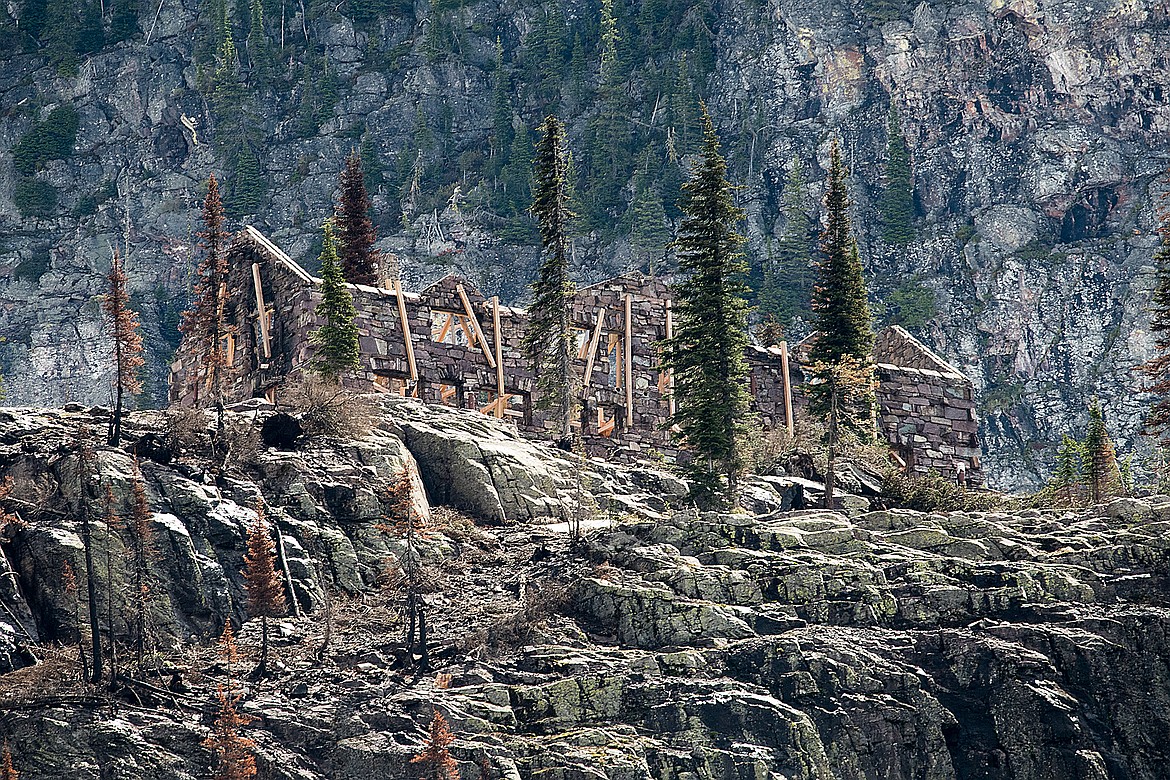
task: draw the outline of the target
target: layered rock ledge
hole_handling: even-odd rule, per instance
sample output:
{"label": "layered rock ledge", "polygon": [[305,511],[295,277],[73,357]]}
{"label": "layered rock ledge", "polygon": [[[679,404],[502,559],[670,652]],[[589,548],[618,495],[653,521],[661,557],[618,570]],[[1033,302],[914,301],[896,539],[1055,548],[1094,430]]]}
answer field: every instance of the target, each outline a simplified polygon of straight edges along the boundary
{"label": "layered rock ledge", "polygon": [[[12,494],[29,503],[24,527],[7,529],[0,592],[4,669],[0,679],[1,728],[23,778],[194,778],[210,776],[212,758],[202,743],[214,714],[214,690],[231,676],[242,695],[263,778],[356,780],[415,777],[426,723],[436,708],[452,723],[461,777],[557,780],[841,779],[1152,780],[1170,775],[1170,656],[1168,596],[1170,497],[1127,499],[1076,512],[963,513],[778,511],[763,502],[756,514],[702,514],[682,504],[678,481],[656,470],[628,471],[578,459],[520,438],[483,417],[408,404],[386,407],[383,423],[365,439],[316,441],[294,451],[258,451],[234,468],[218,472],[196,455],[141,462],[160,550],[152,615],[160,643],[157,665],[181,680],[177,693],[143,670],[138,699],[77,683],[75,602],[60,578],[62,561],[82,570],[76,513],[56,492],[74,480],[73,436],[82,421],[100,430],[102,411],[3,410],[0,414],[0,476],[12,476]],[[250,662],[227,668],[207,643],[228,615],[242,623],[241,566],[244,533],[260,495],[280,532],[299,611],[276,625],[277,673],[258,681],[245,678]],[[401,596],[381,583],[403,542],[384,525],[381,486],[404,467],[413,474],[415,506],[432,519],[422,549],[434,585],[427,596],[433,669],[420,674],[402,652]],[[101,479],[125,502],[134,465],[127,451],[98,447]],[[131,439],[165,428],[161,414],[142,414],[130,421]],[[107,536],[99,518],[94,538],[112,544],[116,580],[125,530]],[[258,628],[246,621],[238,634],[246,652],[255,650]],[[573,545],[566,530],[570,518],[584,519],[585,540]]]}

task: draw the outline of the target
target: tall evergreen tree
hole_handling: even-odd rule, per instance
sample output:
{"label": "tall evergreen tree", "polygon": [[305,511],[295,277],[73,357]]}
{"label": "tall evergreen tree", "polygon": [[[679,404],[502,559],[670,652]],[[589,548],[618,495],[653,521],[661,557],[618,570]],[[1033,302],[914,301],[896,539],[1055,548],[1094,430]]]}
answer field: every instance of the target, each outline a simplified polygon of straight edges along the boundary
{"label": "tall evergreen tree", "polygon": [[126,277],[119,255],[115,249],[112,266],[107,278],[107,291],[104,297],[103,306],[112,339],[114,370],[115,407],[110,426],[108,442],[110,446],[118,446],[120,442],[124,400],[125,393],[135,394],[141,392],[142,387],[138,373],[144,364],[142,336],[139,331],[138,315],[130,308]]}
{"label": "tall evergreen tree", "polygon": [[822,235],[818,274],[811,301],[816,327],[809,349],[810,367],[813,380],[808,389],[810,411],[826,420],[826,432],[829,457],[826,469],[824,501],[826,508],[833,508],[836,455],[842,434],[848,432],[868,441],[873,436],[875,407],[872,322],[867,301],[867,294],[857,244],[852,234],[845,171],[838,144],[834,141],[825,200],[826,222]]}
{"label": "tall evergreen tree", "polygon": [[543,258],[532,286],[534,299],[529,311],[529,320],[523,342],[524,351],[532,363],[538,392],[538,408],[556,410],[562,444],[568,446],[571,441],[574,400],[573,351],[570,310],[574,286],[569,274],[570,226],[574,216],[569,207],[568,158],[564,129],[557,117],[549,115],[540,126],[534,161],[532,213],[537,219],[543,250]]}
{"label": "tall evergreen tree", "polygon": [[1158,446],[1165,449],[1170,448],[1170,209],[1162,208],[1160,215],[1159,230],[1161,242],[1154,256],[1154,262],[1156,269],[1155,284],[1147,309],[1150,316],[1150,332],[1154,336],[1155,356],[1140,367],[1140,371],[1147,377],[1146,391],[1152,395],[1152,401],[1144,421],[1144,432],[1157,438]]}
{"label": "tall evergreen tree", "polygon": [[139,17],[137,0],[114,0],[110,28],[110,38],[114,43],[129,39],[138,32]]}
{"label": "tall evergreen tree", "polygon": [[739,447],[749,400],[746,388],[747,367],[744,352],[748,344],[746,286],[743,279],[747,269],[740,249],[745,239],[735,230],[745,213],[735,205],[715,127],[704,104],[702,111],[704,138],[702,155],[684,186],[679,206],[684,215],[674,247],[684,279],[675,288],[675,325],[673,337],[663,345],[663,366],[674,374],[676,409],[674,419],[683,443],[696,454],[691,469],[701,492],[721,493],[720,478],[725,480],[728,495],[733,499],[742,463]]}
{"label": "tall evergreen tree", "polygon": [[213,173],[208,179],[208,188],[203,207],[204,230],[200,234],[204,255],[198,270],[192,307],[183,313],[180,330],[194,343],[199,366],[210,390],[211,400],[217,412],[218,431],[223,431],[223,409],[222,380],[225,358],[222,342],[226,334],[225,313],[228,266],[226,252],[229,235],[224,228],[224,211],[216,178]]}
{"label": "tall evergreen tree", "polygon": [[590,120],[588,154],[586,173],[588,203],[587,222],[591,229],[606,230],[612,227],[614,214],[623,205],[622,194],[633,167],[631,154],[632,126],[629,119],[632,111],[626,90],[618,46],[621,39],[613,0],[601,0],[601,47],[598,83],[598,107],[596,115]]}
{"label": "tall evergreen tree", "polygon": [[248,59],[252,77],[255,82],[265,83],[271,74],[271,53],[268,38],[264,30],[263,6],[261,0],[250,0],[249,9],[249,22],[248,35],[246,40]]}
{"label": "tall evergreen tree", "polygon": [[635,267],[646,268],[652,276],[661,271],[671,237],[661,193],[652,171],[652,159],[648,150],[635,183],[635,194],[630,210],[630,244]]}
{"label": "tall evergreen tree", "polygon": [[337,381],[343,372],[358,369],[360,365],[359,336],[354,320],[357,314],[352,295],[345,282],[338,260],[337,244],[330,221],[324,224],[323,246],[321,256],[322,300],[315,311],[325,322],[311,333],[310,340],[317,350],[312,366],[314,371],[332,381]]}
{"label": "tall evergreen tree", "polygon": [[379,283],[376,251],[373,246],[377,237],[369,215],[370,201],[366,188],[360,153],[355,150],[348,155],[340,179],[340,199],[334,215],[340,239],[341,267],[345,280],[351,283],[375,286]]}
{"label": "tall evergreen tree", "polygon": [[1108,434],[1103,415],[1098,399],[1093,397],[1089,407],[1089,420],[1084,441],[1083,468],[1083,476],[1089,495],[1090,502],[1095,504],[1123,493],[1121,475],[1113,444]]}
{"label": "tall evergreen tree", "polygon": [[500,38],[496,37],[493,84],[492,131],[490,137],[490,155],[494,171],[501,171],[507,160],[507,153],[512,141],[513,132],[510,84],[503,57],[503,48]]}
{"label": "tall evergreen tree", "polygon": [[815,317],[816,334],[811,343],[810,360],[817,363],[835,364],[847,355],[865,363],[870,360],[873,347],[872,322],[868,306],[866,286],[856,241],[852,234],[846,178],[847,174],[842,161],[838,144],[834,141],[825,202],[827,218],[821,237],[820,257],[817,266],[817,280],[812,293],[811,307]]}
{"label": "tall evergreen tree", "polygon": [[813,260],[811,248],[812,222],[806,201],[803,168],[798,157],[794,157],[788,175],[783,195],[784,230],[764,265],[764,281],[759,304],[760,313],[766,318],[771,315],[790,337],[804,335],[792,331],[793,319],[808,316],[813,274]]}
{"label": "tall evergreen tree", "polygon": [[915,233],[913,225],[914,211],[910,153],[901,130],[900,120],[896,107],[891,103],[887,126],[887,163],[884,188],[881,192],[878,203],[882,226],[883,237],[887,243],[904,247],[913,240]]}
{"label": "tall evergreen tree", "polygon": [[257,519],[248,532],[244,574],[248,602],[247,609],[250,617],[261,619],[262,644],[260,660],[256,670],[256,676],[263,676],[267,670],[268,648],[268,618],[282,617],[287,613],[287,604],[283,584],[276,572],[276,551],[271,535],[271,529],[265,514],[262,499],[258,499],[256,509]]}

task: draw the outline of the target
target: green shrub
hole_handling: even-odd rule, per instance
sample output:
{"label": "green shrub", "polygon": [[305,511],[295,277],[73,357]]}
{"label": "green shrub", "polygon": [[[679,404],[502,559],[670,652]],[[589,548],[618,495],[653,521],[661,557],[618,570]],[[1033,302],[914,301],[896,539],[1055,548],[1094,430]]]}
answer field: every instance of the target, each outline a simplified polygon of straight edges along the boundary
{"label": "green shrub", "polygon": [[905,508],[923,512],[976,511],[992,511],[1002,506],[1002,496],[993,492],[964,489],[950,480],[933,473],[926,476],[909,475],[899,471],[889,471],[884,475],[881,496],[884,505],[889,508]]}
{"label": "green shrub", "polygon": [[68,158],[72,153],[79,125],[79,117],[77,111],[70,105],[66,104],[53,110],[45,120],[37,123],[20,138],[12,150],[14,165],[18,173],[28,177],[50,160]]}
{"label": "green shrub", "polygon": [[885,300],[885,323],[899,325],[913,332],[920,332],[928,322],[936,317],[938,312],[934,292],[916,279],[910,279],[903,283],[889,294]]}
{"label": "green shrub", "polygon": [[14,199],[18,209],[23,216],[48,216],[55,210],[57,203],[57,190],[49,183],[34,177],[22,177],[17,180],[14,190]]}
{"label": "green shrub", "polygon": [[117,196],[117,186],[115,181],[107,180],[96,190],[79,198],[73,210],[73,216],[78,217],[90,216],[96,213],[101,205]]}
{"label": "green shrub", "polygon": [[44,246],[35,250],[33,256],[19,263],[14,270],[13,277],[18,280],[28,280],[34,284],[38,283],[41,278],[48,270],[50,266],[50,258],[48,246]]}

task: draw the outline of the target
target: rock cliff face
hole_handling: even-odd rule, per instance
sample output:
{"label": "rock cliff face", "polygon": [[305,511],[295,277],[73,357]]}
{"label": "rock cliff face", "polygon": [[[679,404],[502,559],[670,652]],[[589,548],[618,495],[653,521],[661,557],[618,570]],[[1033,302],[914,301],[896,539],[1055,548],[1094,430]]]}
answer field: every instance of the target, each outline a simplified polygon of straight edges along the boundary
{"label": "rock cliff face", "polygon": [[[844,515],[818,511],[702,514],[675,505],[680,486],[665,475],[570,461],[470,412],[427,413],[410,403],[389,407],[382,425],[365,440],[314,442],[296,451],[256,451],[217,477],[194,447],[169,460],[158,439],[159,414],[138,413],[128,428],[159,461],[142,461],[160,557],[153,569],[153,622],[160,640],[161,680],[123,660],[139,681],[115,697],[76,683],[76,598],[61,583],[62,561],[81,567],[76,514],[54,497],[75,482],[74,434],[81,423],[101,428],[102,412],[13,411],[0,416],[0,476],[10,477],[25,524],[5,528],[3,593],[3,728],[22,778],[195,778],[210,772],[207,736],[216,686],[234,679],[263,777],[302,780],[416,776],[424,728],[435,708],[447,715],[458,738],[451,749],[463,777],[528,779],[745,778],[1028,780],[1153,780],[1169,774],[1167,529],[1170,497],[1121,501],[1080,512],[932,514],[890,510]],[[250,660],[228,667],[206,643],[227,615],[240,619],[242,535],[260,495],[278,527],[300,616],[276,621],[274,675],[257,681],[246,676]],[[403,549],[401,534],[383,527],[379,488],[404,467],[414,475],[410,496],[432,525],[421,546],[428,575],[431,673],[416,675],[402,653],[401,595],[376,583]],[[99,447],[100,477],[121,504],[132,476],[126,452]],[[100,559],[127,539],[98,521],[93,532]],[[246,658],[255,652],[259,629],[251,620],[238,633]],[[564,518],[582,514],[587,538],[571,546]],[[426,500],[429,493],[484,519],[478,524]],[[597,507],[582,510],[579,473]],[[106,599],[104,564],[98,563],[99,599]],[[43,660],[27,667],[29,647]],[[230,428],[252,415],[231,414]]]}
{"label": "rock cliff face", "polygon": [[[1150,286],[1156,178],[1165,166],[1170,115],[1164,104],[1170,20],[1159,4],[1114,1],[832,2],[728,2],[711,6],[715,68],[701,89],[717,114],[736,178],[743,184],[752,252],[759,258],[782,228],[778,202],[785,168],[795,154],[817,182],[831,135],[840,136],[851,164],[864,253],[880,298],[913,279],[931,289],[938,310],[920,334],[973,377],[981,391],[988,472],[1001,488],[1034,483],[1046,473],[1050,447],[1067,429],[1080,427],[1087,397],[1099,394],[1122,451],[1136,448],[1141,405],[1131,368],[1149,355],[1143,303]],[[78,76],[62,77],[38,55],[0,52],[0,150],[9,148],[54,106],[70,102],[79,112],[78,140],[69,158],[51,161],[37,177],[58,187],[60,205],[49,217],[16,217],[17,176],[8,155],[0,151],[0,355],[10,403],[105,402],[108,373],[95,301],[113,244],[128,244],[130,274],[150,337],[153,378],[144,405],[160,400],[175,322],[190,269],[201,181],[228,166],[213,150],[217,130],[198,87],[196,3],[167,2],[149,31],[83,60]],[[443,18],[460,45],[440,58],[428,53],[428,12],[358,28],[341,13],[320,14],[309,25],[291,11],[287,29],[301,28],[329,59],[340,100],[308,137],[293,131],[291,95],[266,94],[258,101],[259,165],[269,193],[253,220],[299,257],[311,253],[317,224],[328,213],[341,158],[362,132],[385,161],[428,126],[442,124],[456,149],[482,153],[492,124],[492,42],[526,40],[544,14],[530,5],[469,3]],[[437,229],[421,217],[397,230],[404,192],[387,183],[374,195],[387,247],[401,253],[408,281],[419,282],[455,265],[490,295],[521,296],[533,252],[502,244],[481,210],[437,211]],[[904,251],[881,243],[873,205],[883,172],[886,113],[892,96],[913,158],[918,238]],[[581,279],[596,279],[621,270],[629,257],[624,241],[608,242],[593,236],[580,246]],[[532,101],[511,106],[517,122],[533,125],[542,106]],[[567,3],[568,19],[594,18],[596,9]]]}

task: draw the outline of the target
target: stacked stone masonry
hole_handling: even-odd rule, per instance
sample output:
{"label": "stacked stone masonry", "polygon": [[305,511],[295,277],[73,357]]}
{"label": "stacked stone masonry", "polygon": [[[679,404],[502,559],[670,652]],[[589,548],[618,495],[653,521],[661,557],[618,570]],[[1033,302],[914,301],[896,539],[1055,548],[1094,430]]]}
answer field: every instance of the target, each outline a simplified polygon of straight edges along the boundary
{"label": "stacked stone masonry", "polygon": [[[393,282],[384,287],[350,285],[356,307],[362,367],[352,381],[359,389],[412,396],[429,403],[470,408],[513,421],[523,432],[551,437],[556,429],[551,418],[534,404],[534,375],[521,346],[527,320],[526,312],[486,298],[467,281],[451,275],[417,293],[403,291]],[[670,376],[660,368],[659,347],[671,329],[670,292],[660,279],[627,274],[577,290],[572,307],[577,376],[582,385],[579,429],[589,454],[623,460],[677,456],[670,434]],[[318,325],[319,282],[253,227],[237,233],[228,252],[229,268],[224,394],[228,402],[263,396],[275,401],[282,385],[309,369],[314,354],[310,334]],[[899,327],[881,332],[878,343],[882,427],[911,469],[980,480],[979,453],[971,382]],[[747,351],[753,411],[767,428],[787,426],[786,393],[799,408],[801,373],[794,363],[785,374],[783,349],[752,347]],[[207,377],[190,345],[184,341],[171,368],[171,402],[189,406],[208,401]]]}

